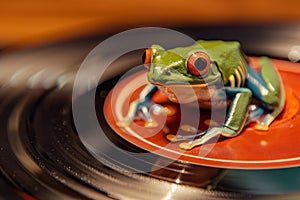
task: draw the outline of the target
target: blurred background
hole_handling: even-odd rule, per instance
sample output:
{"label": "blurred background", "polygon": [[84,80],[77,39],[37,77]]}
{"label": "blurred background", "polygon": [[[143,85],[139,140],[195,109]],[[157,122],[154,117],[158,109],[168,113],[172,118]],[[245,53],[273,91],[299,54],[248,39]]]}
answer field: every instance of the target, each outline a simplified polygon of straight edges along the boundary
{"label": "blurred background", "polygon": [[36,0],[23,1],[19,0],[1,1],[0,12],[0,49],[7,46],[22,46],[35,45],[95,34],[110,33],[137,27],[149,26],[178,27],[205,25],[211,26],[233,24],[245,25],[250,24],[283,24],[291,23],[296,24],[300,22],[300,1],[296,0],[253,0],[249,1],[237,0],[192,0],[186,1],[174,0],[170,1],[154,0],[141,1],[137,0],[120,0],[110,1],[90,0],[86,1],[82,0],[66,0],[62,1],[54,0],[46,0],[42,1]]}

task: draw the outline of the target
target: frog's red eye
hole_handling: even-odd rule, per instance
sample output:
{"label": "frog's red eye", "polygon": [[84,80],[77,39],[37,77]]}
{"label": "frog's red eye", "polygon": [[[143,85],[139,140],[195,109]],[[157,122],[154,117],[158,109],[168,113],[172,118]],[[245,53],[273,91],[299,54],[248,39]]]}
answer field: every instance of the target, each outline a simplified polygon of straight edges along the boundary
{"label": "frog's red eye", "polygon": [[151,61],[152,54],[152,50],[153,49],[149,48],[147,49],[146,49],[143,55],[143,60],[144,66],[148,69],[150,65]]}
{"label": "frog's red eye", "polygon": [[189,57],[187,63],[188,69],[190,73],[197,76],[202,75],[204,75],[208,70],[210,66],[210,59],[208,55],[206,53],[202,52],[195,52]]}

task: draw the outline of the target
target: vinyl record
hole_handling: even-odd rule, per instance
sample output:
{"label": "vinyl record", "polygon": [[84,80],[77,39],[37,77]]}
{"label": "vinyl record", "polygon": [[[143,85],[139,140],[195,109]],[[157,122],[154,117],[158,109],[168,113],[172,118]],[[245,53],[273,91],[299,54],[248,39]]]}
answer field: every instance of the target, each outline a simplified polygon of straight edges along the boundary
{"label": "vinyl record", "polygon": [[[282,162],[275,165],[248,165],[238,166],[239,162],[229,164],[224,162],[207,163],[182,159],[177,159],[150,151],[144,144],[138,143],[118,131],[107,114],[115,111],[108,106],[110,91],[117,86],[120,77],[134,66],[140,65],[143,49],[125,54],[112,63],[96,87],[72,100],[74,79],[82,62],[89,52],[105,38],[96,35],[96,37],[67,42],[39,48],[3,52],[0,61],[1,70],[0,81],[0,172],[0,197],[14,199],[161,199],[248,199],[252,198],[263,199],[297,199],[300,189],[298,159],[294,162]],[[216,39],[240,41],[245,52],[251,56],[265,55],[274,59],[287,85],[288,108],[281,119],[286,120],[273,125],[281,130],[265,142],[270,143],[274,140],[287,146],[262,152],[259,158],[263,162],[267,155],[282,158],[294,149],[295,158],[298,152],[296,131],[283,134],[281,128],[286,129],[286,127],[297,129],[299,95],[297,81],[299,64],[290,62],[295,47],[299,46],[299,28],[294,26],[226,26],[222,27],[197,27],[176,29],[196,39]],[[87,100],[90,93],[96,93],[92,102],[96,115],[97,123],[101,129],[101,133],[96,132],[91,125],[93,118],[81,102]],[[75,106],[81,106],[81,114],[85,119],[85,126],[79,130],[74,119],[74,110]],[[245,146],[252,137],[250,132],[244,135],[247,140],[240,149],[248,147],[253,153],[255,146]],[[124,93],[128,93],[128,89],[120,88]],[[134,73],[144,73],[139,70]],[[245,156],[243,159],[252,159]],[[142,85],[136,85],[136,89]]]}

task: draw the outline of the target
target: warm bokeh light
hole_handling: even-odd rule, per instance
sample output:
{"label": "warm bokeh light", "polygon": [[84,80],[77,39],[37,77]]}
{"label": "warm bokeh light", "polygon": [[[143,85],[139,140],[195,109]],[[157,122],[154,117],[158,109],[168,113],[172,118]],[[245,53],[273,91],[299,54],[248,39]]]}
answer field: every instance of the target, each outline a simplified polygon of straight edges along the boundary
{"label": "warm bokeh light", "polygon": [[285,23],[296,22],[300,20],[300,13],[299,11],[300,1],[296,0],[253,0],[249,1],[237,0],[198,0],[182,1],[178,0],[166,1],[153,0],[149,1],[128,0],[110,1],[88,0],[90,1],[76,0],[53,1],[47,0],[41,1],[35,0],[25,1],[18,0],[2,2],[0,8],[0,47],[12,44],[29,44],[68,38],[82,35],[86,35],[93,32],[101,33],[105,32],[122,30],[135,27],[146,26],[186,26],[235,23],[243,24],[252,23]]}

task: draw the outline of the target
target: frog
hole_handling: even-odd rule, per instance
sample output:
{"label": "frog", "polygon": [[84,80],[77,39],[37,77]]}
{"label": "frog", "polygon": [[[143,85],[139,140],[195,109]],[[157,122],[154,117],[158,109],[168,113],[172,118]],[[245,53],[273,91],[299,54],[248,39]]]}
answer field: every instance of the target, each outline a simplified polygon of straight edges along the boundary
{"label": "frog", "polygon": [[143,57],[143,63],[147,71],[148,83],[140,93],[136,100],[131,102],[127,115],[116,123],[120,127],[128,127],[136,118],[142,118],[145,122],[145,127],[150,128],[157,127],[158,123],[152,118],[150,111],[150,107],[157,105],[150,100],[157,91],[166,95],[171,102],[187,104],[193,102],[198,102],[200,109],[209,109],[215,107],[226,108],[226,116],[224,122],[215,126],[210,127],[206,130],[197,130],[196,134],[190,135],[169,134],[165,137],[171,142],[180,142],[179,146],[181,149],[190,150],[198,146],[203,145],[213,138],[220,136],[227,138],[232,138],[240,134],[247,125],[252,122],[256,122],[254,129],[258,131],[268,131],[271,124],[279,115],[283,111],[285,103],[285,92],[281,76],[268,57],[264,56],[259,58],[259,69],[256,69],[250,64],[249,59],[242,49],[240,41],[206,40],[198,40],[194,44],[172,48],[166,50],[162,46],[155,44],[145,50]]}

